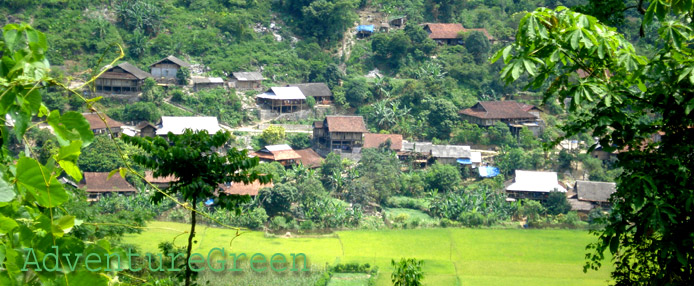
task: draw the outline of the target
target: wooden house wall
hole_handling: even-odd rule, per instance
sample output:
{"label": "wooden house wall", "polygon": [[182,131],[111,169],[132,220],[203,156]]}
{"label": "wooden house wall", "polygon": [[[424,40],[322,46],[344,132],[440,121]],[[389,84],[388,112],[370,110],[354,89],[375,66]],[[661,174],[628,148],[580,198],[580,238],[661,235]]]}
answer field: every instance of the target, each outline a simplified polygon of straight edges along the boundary
{"label": "wooden house wall", "polygon": [[151,69],[151,73],[155,79],[159,79],[163,78],[171,80],[175,80],[176,79],[176,75],[179,69],[179,66],[174,64],[168,63],[161,63],[154,65]]}

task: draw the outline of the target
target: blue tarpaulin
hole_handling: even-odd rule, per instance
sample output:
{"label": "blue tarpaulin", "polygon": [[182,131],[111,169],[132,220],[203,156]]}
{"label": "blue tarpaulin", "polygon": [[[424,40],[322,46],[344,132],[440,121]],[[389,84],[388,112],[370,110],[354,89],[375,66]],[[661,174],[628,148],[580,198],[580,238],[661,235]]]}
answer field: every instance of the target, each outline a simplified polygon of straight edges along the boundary
{"label": "blue tarpaulin", "polygon": [[468,165],[472,164],[472,163],[470,158],[459,158],[461,159],[457,159],[457,163],[462,164]]}
{"label": "blue tarpaulin", "polygon": [[479,173],[480,177],[494,177],[500,174],[498,167],[484,166],[480,166],[479,169]]}
{"label": "blue tarpaulin", "polygon": [[209,206],[213,204],[214,202],[215,201],[211,198],[208,199],[203,203],[207,206]]}
{"label": "blue tarpaulin", "polygon": [[357,32],[368,32],[373,33],[374,31],[374,25],[359,25],[357,28]]}

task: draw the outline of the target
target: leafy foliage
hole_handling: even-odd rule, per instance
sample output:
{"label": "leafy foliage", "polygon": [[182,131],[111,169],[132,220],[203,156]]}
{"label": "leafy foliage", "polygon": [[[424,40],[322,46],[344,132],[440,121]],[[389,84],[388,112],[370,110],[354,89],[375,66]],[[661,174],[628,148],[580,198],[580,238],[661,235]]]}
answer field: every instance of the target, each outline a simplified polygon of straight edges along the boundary
{"label": "leafy foliage", "polygon": [[[644,28],[653,27],[657,18],[660,27],[657,31],[660,45],[646,56],[642,55],[616,30],[598,22],[594,17],[574,12],[562,7],[553,10],[542,8],[524,16],[520,23],[515,43],[499,51],[493,59],[503,58],[505,65],[501,74],[508,83],[520,77],[523,73],[532,77],[529,88],[546,88],[544,100],[571,98],[570,110],[577,119],[567,122],[562,128],[568,137],[590,130],[600,139],[600,145],[611,151],[616,145],[627,150],[619,154],[617,164],[625,170],[617,179],[618,187],[612,201],[614,206],[603,230],[595,232],[599,239],[588,247],[594,250],[583,270],[600,268],[605,251],[609,250],[614,256],[615,269],[612,274],[618,285],[647,284],[693,284],[694,271],[692,258],[694,246],[689,238],[694,194],[691,177],[694,132],[690,128],[694,123],[691,112],[694,108],[691,87],[694,83],[691,65],[693,56],[690,45],[693,41],[691,18],[692,1],[650,1],[643,19]],[[653,142],[650,138],[656,132],[664,133],[660,142]],[[577,77],[577,70],[584,72],[587,76]]]}
{"label": "leafy foliage", "polygon": [[422,285],[420,281],[424,278],[424,274],[422,268],[423,261],[412,258],[407,259],[403,258],[398,262],[396,264],[395,260],[391,260],[391,264],[394,268],[391,278],[394,286],[417,286]]}

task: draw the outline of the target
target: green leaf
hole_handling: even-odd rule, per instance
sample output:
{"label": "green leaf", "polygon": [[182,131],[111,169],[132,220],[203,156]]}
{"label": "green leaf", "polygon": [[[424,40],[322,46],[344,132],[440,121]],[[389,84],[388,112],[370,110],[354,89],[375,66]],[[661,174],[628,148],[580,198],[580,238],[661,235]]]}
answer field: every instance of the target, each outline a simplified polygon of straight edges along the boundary
{"label": "green leaf", "polygon": [[53,234],[58,237],[62,237],[64,234],[69,233],[71,229],[75,226],[75,217],[71,215],[68,215],[61,217],[58,221],[54,222],[53,229]]}
{"label": "green leaf", "polygon": [[2,215],[0,215],[0,233],[5,234],[9,233],[11,231],[18,226],[18,225],[14,219],[6,217]]}
{"label": "green leaf", "polygon": [[60,147],[58,155],[56,159],[58,161],[65,160],[76,161],[81,153],[81,148],[82,142],[79,140],[75,140],[77,141],[72,141],[68,146],[64,146]]}
{"label": "green leaf", "polygon": [[[17,41],[18,34],[18,30],[14,29],[11,27],[5,26],[3,35],[3,39],[8,50],[13,51],[14,51],[14,47]],[[16,24],[12,26],[16,27]]]}
{"label": "green leaf", "polygon": [[108,175],[107,177],[107,181],[108,180],[116,173],[121,169],[113,169],[115,170],[111,170]]}
{"label": "green leaf", "polygon": [[687,104],[685,108],[685,115],[689,115],[694,108],[694,99],[691,99]]}
{"label": "green leaf", "polygon": [[9,202],[13,200],[16,195],[15,191],[12,185],[11,185],[7,182],[0,176],[0,202]]}
{"label": "green leaf", "polygon": [[68,200],[68,194],[60,183],[48,170],[34,159],[25,157],[22,157],[17,164],[17,185],[22,189],[28,192],[36,200],[39,205],[46,207],[55,207],[60,205]]}
{"label": "green leaf", "polygon": [[89,124],[82,114],[73,111],[67,112],[61,116],[57,110],[55,110],[50,113],[47,120],[48,124],[52,127],[56,135],[61,146],[65,146],[70,144],[70,141],[81,140],[82,142],[82,147],[86,147],[92,142],[94,135],[90,128]]}
{"label": "green leaf", "polygon": [[617,252],[619,245],[619,241],[618,237],[614,236],[610,241],[610,250],[612,254],[618,253]]}
{"label": "green leaf", "polygon": [[60,160],[62,161],[58,161],[58,163],[61,167],[67,174],[78,182],[82,180],[82,175],[79,169],[76,164],[70,161],[64,160]]}

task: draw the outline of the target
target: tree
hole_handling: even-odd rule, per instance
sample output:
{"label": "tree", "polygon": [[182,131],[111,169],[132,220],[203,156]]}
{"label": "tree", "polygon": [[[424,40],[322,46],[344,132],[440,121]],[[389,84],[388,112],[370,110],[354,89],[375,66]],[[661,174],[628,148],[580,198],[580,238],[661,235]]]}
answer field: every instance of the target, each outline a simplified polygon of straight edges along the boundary
{"label": "tree", "polygon": [[287,141],[288,141],[290,146],[294,149],[303,149],[310,148],[311,146],[311,139],[308,133],[293,133],[288,136]]}
{"label": "tree", "polygon": [[428,115],[428,123],[432,130],[431,135],[434,137],[441,139],[448,139],[453,128],[459,119],[458,110],[453,103],[448,100],[441,98],[435,98],[429,102],[428,108],[430,111]]}
{"label": "tree", "polygon": [[[600,268],[606,250],[613,254],[615,269],[611,274],[618,285],[685,285],[694,284],[694,243],[691,239],[692,211],[694,204],[694,181],[691,176],[694,165],[694,130],[688,127],[694,126],[694,94],[690,91],[694,83],[693,52],[690,46],[694,43],[692,1],[650,1],[644,12],[643,31],[650,31],[658,23],[658,47],[650,51],[648,56],[642,55],[614,29],[600,23],[594,17],[574,12],[562,7],[552,10],[541,8],[525,16],[520,22],[515,43],[499,51],[493,60],[503,57],[506,65],[500,75],[509,83],[526,73],[532,77],[529,88],[547,87],[544,93],[544,102],[556,99],[572,98],[569,109],[578,119],[567,122],[561,129],[566,133],[559,140],[590,131],[599,139],[600,145],[611,151],[614,145],[626,149],[618,155],[617,166],[625,170],[617,179],[617,191],[612,197],[613,209],[605,221],[605,228],[594,232],[599,240],[588,247],[593,250],[583,270]],[[650,138],[656,132],[664,133],[660,142],[653,142]],[[576,76],[578,69],[584,73],[584,77]]]}
{"label": "tree", "polygon": [[491,45],[487,37],[482,32],[478,31],[472,31],[465,37],[464,42],[465,48],[475,57],[475,61],[478,65],[483,63],[486,59],[490,49]]}
{"label": "tree", "polygon": [[262,131],[261,138],[266,145],[271,145],[283,143],[286,137],[285,131],[284,127],[280,126],[272,125]]}
{"label": "tree", "polygon": [[412,258],[404,259],[406,258],[401,258],[401,260],[396,263],[395,260],[391,260],[391,265],[394,269],[391,278],[394,286],[418,286],[422,285],[421,281],[424,277],[424,272],[423,274],[422,267],[423,261]]}
{"label": "tree", "polygon": [[544,202],[543,206],[546,208],[548,213],[553,215],[564,214],[568,213],[571,209],[571,206],[568,201],[565,193],[561,192],[555,190],[549,193],[547,200]]}
{"label": "tree", "polygon": [[176,78],[178,82],[178,84],[183,85],[187,85],[191,76],[191,73],[189,68],[187,67],[181,67],[176,74]]}
{"label": "tree", "polygon": [[[249,158],[246,151],[239,151],[234,148],[227,150],[225,155],[220,154],[232,136],[229,132],[221,131],[211,135],[204,130],[194,132],[187,128],[182,135],[175,135],[169,131],[166,139],[160,137],[150,138],[123,136],[123,140],[142,149],[146,154],[132,156],[133,161],[151,170],[154,177],[163,177],[172,176],[178,179],[162,192],[157,192],[152,198],[154,202],[159,202],[165,197],[164,193],[180,197],[190,203],[187,208],[190,212],[191,220],[191,227],[188,238],[186,261],[189,261],[194,242],[198,202],[214,197],[214,202],[217,206],[240,213],[239,204],[250,201],[250,196],[227,195],[219,186],[228,183],[252,183],[257,180],[261,183],[270,183],[271,175],[261,175],[253,168],[259,164],[259,158]],[[190,267],[186,267],[185,276],[185,286],[191,285],[191,277],[193,272]]]}
{"label": "tree", "polygon": [[371,100],[372,95],[364,78],[355,77],[347,80],[344,84],[346,100],[355,106],[359,106],[364,104]]}
{"label": "tree", "polygon": [[272,217],[280,214],[289,212],[291,203],[296,201],[298,192],[297,188],[289,184],[279,183],[270,188],[261,189],[258,195],[258,202],[266,211],[269,216]]}
{"label": "tree", "polygon": [[443,192],[449,192],[453,191],[457,189],[461,186],[462,182],[460,174],[456,167],[446,164],[436,163],[427,170],[426,176],[426,181],[430,189],[436,189]]}

